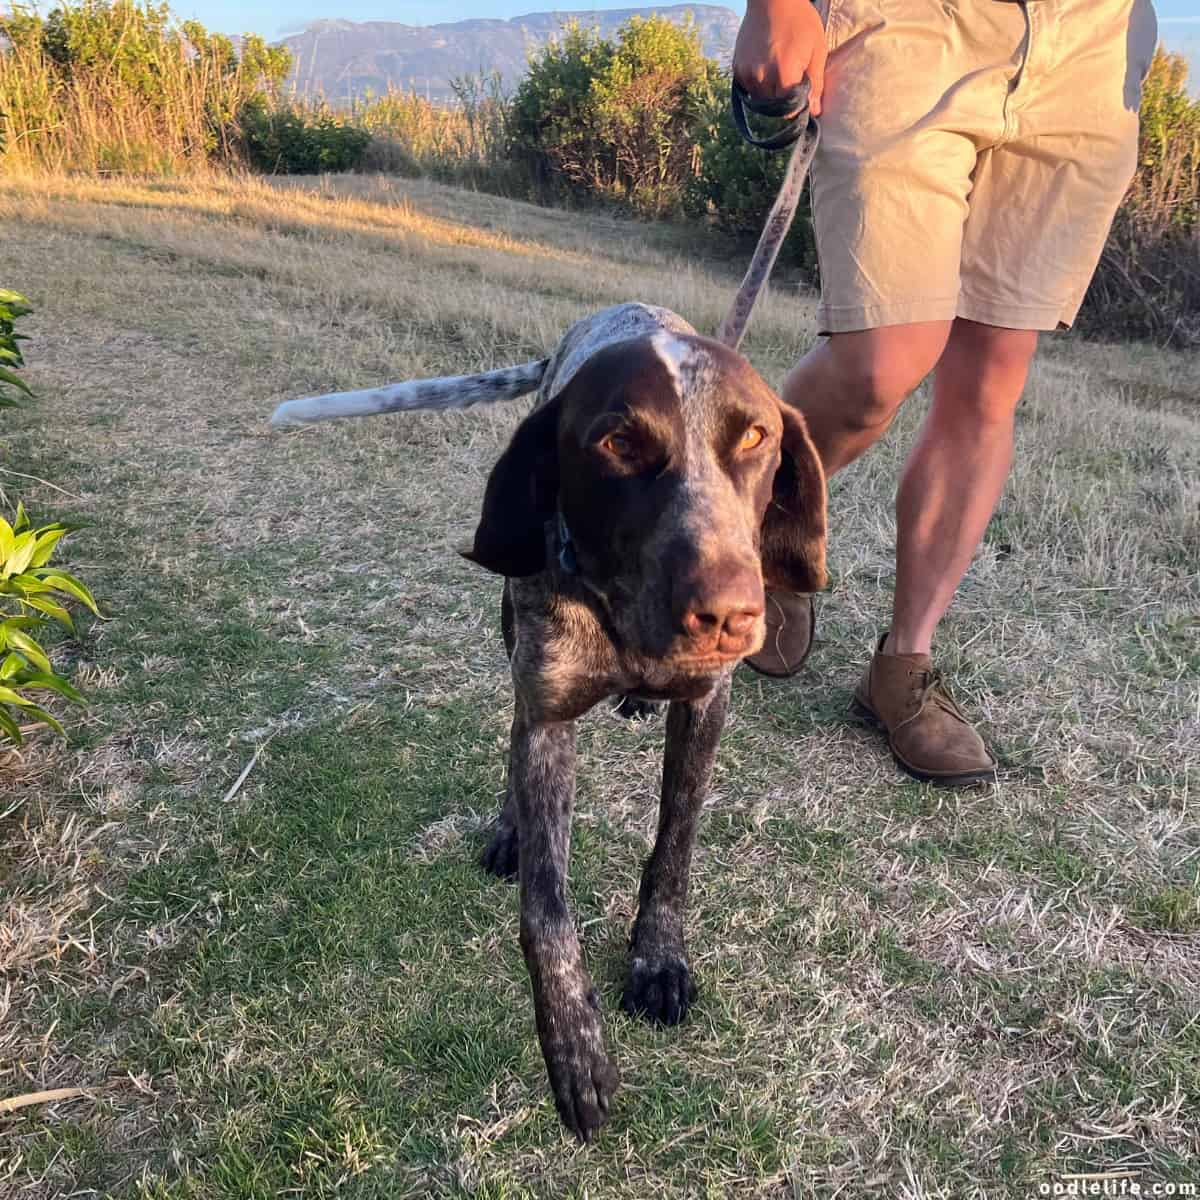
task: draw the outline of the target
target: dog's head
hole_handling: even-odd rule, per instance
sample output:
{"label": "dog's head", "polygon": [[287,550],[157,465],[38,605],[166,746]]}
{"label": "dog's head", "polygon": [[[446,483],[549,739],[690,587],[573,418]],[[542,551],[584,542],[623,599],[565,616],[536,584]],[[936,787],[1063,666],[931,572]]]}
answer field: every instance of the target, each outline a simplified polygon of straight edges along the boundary
{"label": "dog's head", "polygon": [[559,394],[523,421],[490,476],[473,548],[466,556],[493,572],[520,578],[547,568],[547,521],[566,526],[580,579],[602,600],[615,635],[629,650],[677,666],[682,673],[706,674],[761,647],[764,635],[764,587],[809,593],[825,586],[825,480],[801,414],[785,405],[741,356],[709,338],[663,333],[610,345],[589,359]]}

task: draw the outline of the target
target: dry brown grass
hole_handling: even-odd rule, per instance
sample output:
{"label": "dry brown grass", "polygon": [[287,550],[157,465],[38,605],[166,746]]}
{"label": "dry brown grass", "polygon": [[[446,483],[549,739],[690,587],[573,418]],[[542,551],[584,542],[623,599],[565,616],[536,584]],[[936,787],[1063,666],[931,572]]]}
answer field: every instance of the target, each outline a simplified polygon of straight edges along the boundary
{"label": "dry brown grass", "polygon": [[[521,411],[374,419],[280,437],[264,424],[278,399],[380,381],[494,366],[541,354],[579,314],[630,297],[666,304],[708,329],[722,316],[739,265],[705,261],[686,232],[551,211],[428,184],[356,178],[281,185],[230,179],[184,184],[9,179],[0,185],[0,259],[37,306],[27,358],[43,402],[15,428],[14,446],[39,446],[34,469],[78,498],[19,481],[27,508],[97,521],[74,553],[111,616],[72,653],[93,708],[69,746],[41,740],[0,769],[0,1097],[70,1086],[87,1095],[0,1116],[0,1191],[21,1196],[406,1195],[1025,1197],[1066,1170],[1118,1170],[1200,1184],[1200,913],[1196,912],[1200,785],[1200,365],[1194,357],[1049,340],[1035,368],[1020,418],[1017,469],[941,637],[940,657],[1005,760],[998,787],[955,795],[900,777],[876,738],[845,719],[847,694],[888,608],[893,482],[925,401],[915,399],[883,446],[836,480],[831,504],[833,587],[821,606],[821,646],[801,680],[784,687],[741,675],[697,860],[689,937],[704,994],[687,1027],[663,1035],[617,1016],[612,1002],[641,859],[653,834],[658,732],[599,715],[585,722],[573,891],[626,1087],[600,1146],[576,1151],[557,1131],[535,1050],[511,891],[482,880],[470,861],[501,784],[508,695],[495,615],[496,587],[452,555],[472,527],[485,475]],[[747,354],[774,381],[811,336],[813,302],[778,284],[756,317]],[[219,801],[266,738],[273,738],[236,798]]]}

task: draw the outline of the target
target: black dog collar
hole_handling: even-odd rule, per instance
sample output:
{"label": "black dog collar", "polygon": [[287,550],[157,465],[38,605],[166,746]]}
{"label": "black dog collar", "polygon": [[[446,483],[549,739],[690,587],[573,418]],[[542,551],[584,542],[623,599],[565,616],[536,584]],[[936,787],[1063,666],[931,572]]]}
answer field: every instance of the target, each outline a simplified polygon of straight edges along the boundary
{"label": "black dog collar", "polygon": [[567,575],[578,575],[578,561],[571,535],[562,512],[558,510],[556,514],[556,526],[557,556],[560,567]]}

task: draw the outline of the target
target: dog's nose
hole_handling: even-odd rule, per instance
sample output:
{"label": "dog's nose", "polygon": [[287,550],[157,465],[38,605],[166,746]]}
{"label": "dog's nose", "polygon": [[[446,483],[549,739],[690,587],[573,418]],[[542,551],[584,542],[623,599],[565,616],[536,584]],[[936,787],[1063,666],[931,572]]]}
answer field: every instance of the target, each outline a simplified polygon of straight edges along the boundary
{"label": "dog's nose", "polygon": [[697,588],[683,605],[679,615],[681,630],[698,652],[745,653],[751,648],[758,623],[764,612],[763,589],[756,572],[735,570],[724,574],[715,585]]}
{"label": "dog's nose", "polygon": [[744,610],[733,612],[726,617],[723,624],[723,632],[732,637],[744,637],[751,633],[758,618],[763,613],[761,607],[756,610]]}
{"label": "dog's nose", "polygon": [[763,615],[763,609],[760,605],[754,608],[742,608],[723,614],[716,612],[692,609],[683,614],[682,624],[684,631],[697,648],[706,650],[717,649],[724,653],[736,653],[749,643],[758,619]]}

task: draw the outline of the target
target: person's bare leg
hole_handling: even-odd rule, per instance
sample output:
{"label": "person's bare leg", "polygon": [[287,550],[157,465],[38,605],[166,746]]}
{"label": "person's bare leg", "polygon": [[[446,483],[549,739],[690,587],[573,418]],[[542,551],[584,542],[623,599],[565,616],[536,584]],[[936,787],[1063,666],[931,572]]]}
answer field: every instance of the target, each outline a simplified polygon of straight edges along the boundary
{"label": "person's bare leg", "polygon": [[952,330],[951,320],[884,327],[860,332],[834,334],[799,361],[786,380],[782,394],[784,400],[802,411],[827,475],[831,475],[859,457],[884,434],[899,407],[938,362]]}
{"label": "person's bare leg", "polygon": [[897,497],[897,568],[893,620],[885,651],[892,654],[930,653],[932,636],[966,571],[1000,497],[1011,464],[1014,416],[1037,344],[1036,331],[1003,329],[957,319],[934,375],[934,401],[904,469]]}
{"label": "person's bare leg", "polygon": [[[931,370],[944,349],[953,322],[943,321],[833,335],[803,358],[790,373],[783,390],[783,400],[803,412],[827,474],[831,474],[862,454],[885,432],[901,403]],[[773,678],[788,678],[800,668],[812,647],[814,610],[810,597],[771,591],[767,593],[766,636],[762,650],[746,659],[749,667]]]}

